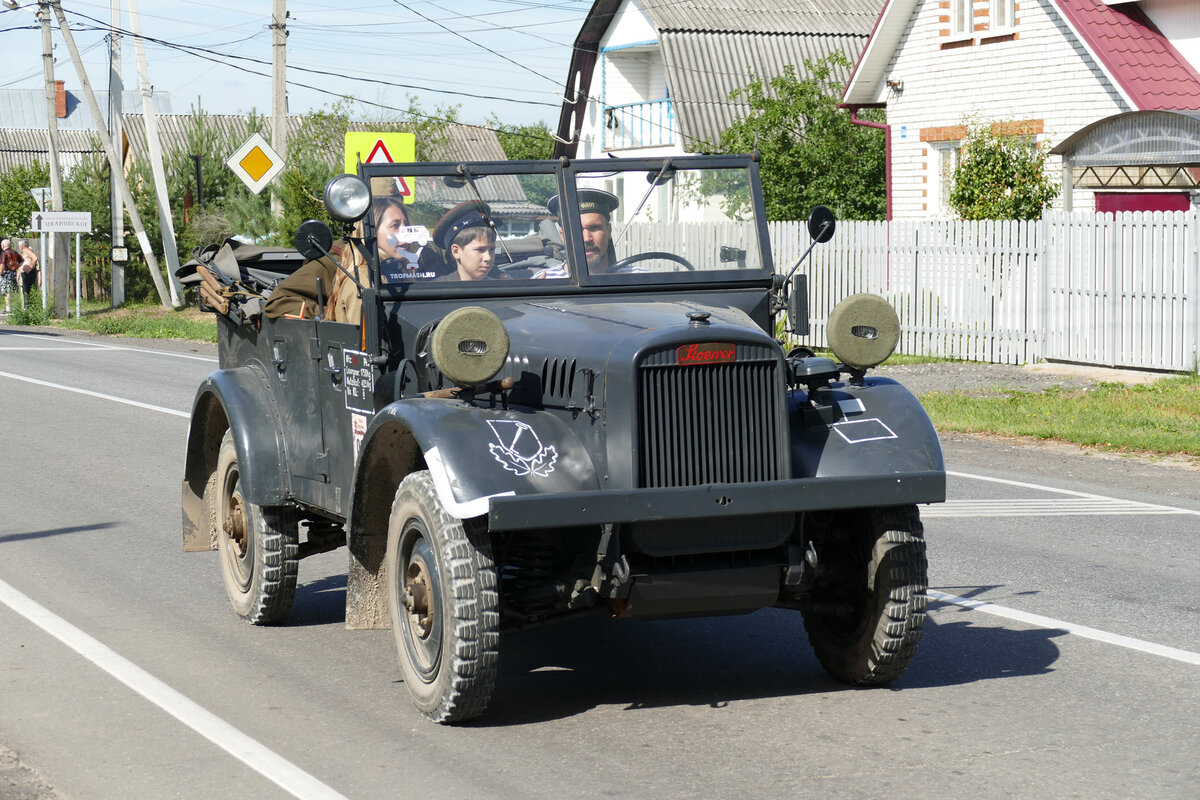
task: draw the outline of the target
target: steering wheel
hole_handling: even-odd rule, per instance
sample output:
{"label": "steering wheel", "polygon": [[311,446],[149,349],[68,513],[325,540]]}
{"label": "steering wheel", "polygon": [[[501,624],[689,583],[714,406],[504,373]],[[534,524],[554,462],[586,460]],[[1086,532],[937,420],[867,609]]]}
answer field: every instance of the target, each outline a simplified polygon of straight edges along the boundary
{"label": "steering wheel", "polygon": [[679,264],[688,270],[694,271],[695,267],[683,257],[671,253],[658,251],[650,251],[643,253],[632,255],[618,261],[610,266],[608,272],[616,272],[626,266],[643,261],[657,259],[668,260]]}

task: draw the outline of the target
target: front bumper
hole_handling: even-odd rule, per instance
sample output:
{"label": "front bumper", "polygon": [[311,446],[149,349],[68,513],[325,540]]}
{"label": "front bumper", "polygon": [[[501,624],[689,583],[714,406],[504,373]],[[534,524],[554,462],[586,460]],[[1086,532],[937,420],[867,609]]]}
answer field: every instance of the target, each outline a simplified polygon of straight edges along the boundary
{"label": "front bumper", "polygon": [[945,501],[945,473],[940,470],[886,475],[808,478],[745,484],[712,484],[694,487],[623,490],[599,490],[567,493],[500,496],[490,498],[488,521],[490,530],[518,530],[598,524],[691,519],[734,518],[760,514],[893,506],[940,502]]}

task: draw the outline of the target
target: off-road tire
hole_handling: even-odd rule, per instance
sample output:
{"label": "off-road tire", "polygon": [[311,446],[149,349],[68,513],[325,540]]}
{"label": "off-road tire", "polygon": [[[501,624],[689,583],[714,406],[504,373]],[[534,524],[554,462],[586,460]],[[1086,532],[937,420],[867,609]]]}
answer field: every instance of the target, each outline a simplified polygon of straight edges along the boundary
{"label": "off-road tire", "polygon": [[459,722],[482,715],[490,700],[496,676],[499,639],[499,592],[489,533],[481,524],[450,517],[439,500],[427,470],[407,475],[397,489],[390,514],[385,569],[388,592],[388,605],[401,673],[414,705],[428,718],[439,723]]}
{"label": "off-road tire", "polygon": [[926,618],[927,561],[922,526],[915,506],[869,510],[853,517],[857,521],[826,542],[826,553],[844,560],[846,580],[825,587],[812,598],[816,602],[803,613],[807,635],[821,664],[835,678],[853,685],[873,685],[886,683],[900,676],[913,660]]}
{"label": "off-road tire", "polygon": [[299,556],[299,520],[295,510],[287,507],[263,507],[245,500],[242,494],[236,451],[231,433],[226,431],[219,452],[214,490],[216,536],[223,581],[235,613],[253,625],[268,625],[282,623],[290,612],[295,596]]}

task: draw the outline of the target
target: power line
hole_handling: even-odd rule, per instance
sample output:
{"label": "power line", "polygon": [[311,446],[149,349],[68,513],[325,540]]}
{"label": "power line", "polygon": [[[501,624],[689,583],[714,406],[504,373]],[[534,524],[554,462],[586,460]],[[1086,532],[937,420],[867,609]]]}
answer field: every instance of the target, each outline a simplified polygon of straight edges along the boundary
{"label": "power line", "polygon": [[414,10],[400,0],[393,0],[394,3],[425,20],[434,24],[446,31],[467,41],[508,62],[536,76],[557,84],[558,82],[498,52],[470,39],[469,38]]}

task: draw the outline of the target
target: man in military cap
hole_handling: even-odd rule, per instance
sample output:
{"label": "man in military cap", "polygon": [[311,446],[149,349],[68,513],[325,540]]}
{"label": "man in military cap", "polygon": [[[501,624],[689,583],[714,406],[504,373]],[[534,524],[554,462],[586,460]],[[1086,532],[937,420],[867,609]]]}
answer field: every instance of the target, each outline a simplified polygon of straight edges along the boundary
{"label": "man in military cap", "polygon": [[[607,272],[611,264],[617,261],[611,238],[611,213],[619,206],[619,200],[614,194],[598,189],[577,189],[580,211],[580,220],[588,271],[592,274]],[[558,216],[558,195],[548,201],[548,207],[552,215]]]}
{"label": "man in military cap", "polygon": [[[580,209],[580,222],[588,271],[591,275],[606,273],[617,260],[611,237],[612,232],[610,218],[612,212],[619,206],[619,199],[613,194],[599,189],[581,188],[577,190]],[[568,276],[566,264],[544,270],[532,277],[539,278],[559,278]],[[547,201],[548,210],[556,218],[559,214],[559,198],[556,194]],[[643,271],[639,266],[633,266],[620,271]]]}
{"label": "man in military cap", "polygon": [[454,263],[455,270],[449,274],[438,277],[436,281],[469,281],[480,280],[488,277],[495,259],[496,230],[489,222],[491,210],[487,204],[473,200],[459,204],[446,213],[438,222],[432,234],[432,239]]}

